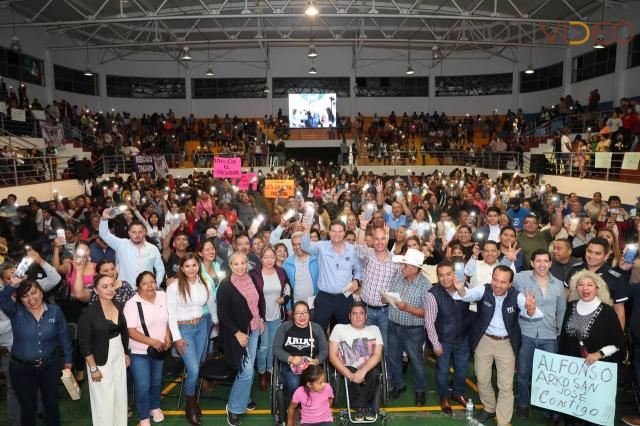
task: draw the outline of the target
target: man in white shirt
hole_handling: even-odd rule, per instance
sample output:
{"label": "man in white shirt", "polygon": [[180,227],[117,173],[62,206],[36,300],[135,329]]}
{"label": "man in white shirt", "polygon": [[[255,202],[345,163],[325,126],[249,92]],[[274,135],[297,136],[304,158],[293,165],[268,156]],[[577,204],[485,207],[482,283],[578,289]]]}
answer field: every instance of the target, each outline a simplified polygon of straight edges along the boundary
{"label": "man in white shirt", "polygon": [[571,141],[569,137],[569,128],[563,129],[560,141],[560,148],[561,152],[560,156],[560,160],[565,173],[568,171],[569,167],[568,168],[569,155],[571,152]]}
{"label": "man in white shirt", "polygon": [[[499,426],[505,426],[511,423],[514,401],[513,382],[516,358],[521,342],[521,333],[518,319],[521,315],[531,319],[542,318],[543,314],[537,307],[534,293],[520,293],[512,287],[514,271],[501,264],[494,269],[491,283],[471,289],[466,289],[463,283],[455,279],[456,294],[453,295],[454,300],[461,300],[465,302],[478,302],[478,313],[473,325],[471,346],[475,350],[474,363],[480,399],[485,408],[475,417],[479,422],[484,423],[495,416]],[[497,401],[492,382],[492,374],[494,361],[497,369],[498,396]]]}
{"label": "man in white shirt", "polygon": [[366,326],[367,317],[366,306],[363,302],[354,302],[351,306],[349,316],[350,324],[336,324],[329,338],[329,359],[334,368],[344,377],[348,379],[351,405],[356,411],[355,420],[360,422],[364,420],[371,421],[375,419],[375,414],[371,408],[378,384],[380,371],[379,366],[382,358],[383,344],[381,333],[377,326]]}
{"label": "man in white shirt", "polygon": [[126,282],[135,289],[136,278],[141,272],[148,271],[154,272],[158,283],[162,282],[165,277],[165,268],[158,248],[145,240],[146,234],[146,230],[145,226],[138,222],[133,222],[128,229],[129,239],[115,237],[110,231],[108,226],[109,214],[109,209],[104,209],[99,226],[99,237],[112,248],[116,253],[120,279]]}

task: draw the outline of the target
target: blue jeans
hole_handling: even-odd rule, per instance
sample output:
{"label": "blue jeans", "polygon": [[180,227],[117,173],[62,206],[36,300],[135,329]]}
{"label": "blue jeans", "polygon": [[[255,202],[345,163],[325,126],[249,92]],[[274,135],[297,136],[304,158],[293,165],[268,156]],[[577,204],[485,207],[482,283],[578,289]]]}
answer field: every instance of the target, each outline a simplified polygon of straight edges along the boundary
{"label": "blue jeans", "polygon": [[454,362],[453,385],[452,390],[454,394],[464,395],[466,373],[467,373],[469,362],[469,358],[471,350],[468,335],[459,344],[440,342],[444,353],[441,356],[436,358],[435,379],[438,391],[440,397],[449,396],[449,370],[452,357]]}
{"label": "blue jeans", "polygon": [[206,347],[208,339],[207,332],[207,323],[204,319],[195,324],[185,324],[179,325],[179,329],[182,339],[186,342],[185,352],[182,357],[187,373],[184,383],[184,391],[187,396],[195,396],[196,386],[199,376],[199,370],[203,353]]}
{"label": "blue jeans", "polygon": [[389,325],[388,312],[388,305],[379,309],[374,309],[370,307],[367,307],[367,325],[374,325],[378,327],[381,333],[383,340],[384,346],[386,347],[388,343],[388,329]]}
{"label": "blue jeans", "polygon": [[227,408],[230,413],[237,414],[244,414],[247,410],[247,405],[250,401],[250,396],[254,373],[254,364],[256,356],[258,340],[260,334],[258,329],[251,331],[249,337],[249,341],[247,347],[247,357],[239,372],[236,377],[229,395]]}
{"label": "blue jeans", "polygon": [[300,376],[292,372],[290,367],[288,363],[280,362],[281,368],[281,378],[283,378],[285,386],[289,399],[291,399],[295,391],[300,385]]}
{"label": "blue jeans", "polygon": [[[388,312],[388,305],[379,309],[374,309],[370,307],[367,307],[367,325],[374,325],[378,327],[381,333],[385,349],[384,354],[385,361],[389,364],[388,352],[387,348],[388,342],[388,329],[389,325]],[[389,378],[392,376],[388,370],[387,373],[387,377]]]}
{"label": "blue jeans", "polygon": [[[522,335],[522,341],[517,360],[517,405],[525,407],[530,405],[530,394],[529,387],[531,380],[534,350],[538,349],[557,354],[558,346],[556,339],[544,339],[534,338]],[[545,416],[551,412],[545,411]]]}
{"label": "blue jeans", "polygon": [[265,326],[263,334],[260,337],[260,344],[257,353],[257,365],[258,373],[262,374],[267,371],[272,373],[273,367],[273,343],[277,329],[282,322],[281,319],[270,321],[265,321]]}
{"label": "blue jeans", "polygon": [[131,354],[130,370],[133,378],[135,393],[135,402],[139,420],[149,419],[151,410],[160,408],[160,399],[162,380],[163,360],[155,360],[146,355],[136,354]]}
{"label": "blue jeans", "polygon": [[404,327],[391,321],[389,322],[387,351],[391,376],[390,381],[397,390],[405,385],[404,381],[402,367],[402,361],[403,351],[407,353],[412,369],[414,377],[415,392],[425,392],[426,386],[425,366],[423,346],[425,339],[425,330],[423,326],[411,327]]}

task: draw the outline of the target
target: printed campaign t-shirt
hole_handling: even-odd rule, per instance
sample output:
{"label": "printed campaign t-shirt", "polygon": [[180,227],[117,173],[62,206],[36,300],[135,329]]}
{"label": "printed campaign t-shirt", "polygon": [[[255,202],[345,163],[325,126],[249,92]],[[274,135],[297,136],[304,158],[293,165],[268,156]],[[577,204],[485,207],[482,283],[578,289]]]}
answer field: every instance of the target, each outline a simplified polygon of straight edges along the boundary
{"label": "printed campaign t-shirt", "polygon": [[330,341],[338,343],[343,361],[346,366],[358,369],[365,365],[374,353],[376,345],[383,345],[383,340],[379,328],[374,325],[365,326],[363,329],[356,329],[350,324],[339,324],[334,327],[330,337]]}
{"label": "printed campaign t-shirt", "polygon": [[331,409],[327,399],[334,398],[333,388],[330,385],[325,383],[324,389],[320,392],[311,392],[307,393],[304,386],[298,387],[294,393],[292,398],[292,402],[301,405],[301,424],[314,424],[326,422],[333,422]]}

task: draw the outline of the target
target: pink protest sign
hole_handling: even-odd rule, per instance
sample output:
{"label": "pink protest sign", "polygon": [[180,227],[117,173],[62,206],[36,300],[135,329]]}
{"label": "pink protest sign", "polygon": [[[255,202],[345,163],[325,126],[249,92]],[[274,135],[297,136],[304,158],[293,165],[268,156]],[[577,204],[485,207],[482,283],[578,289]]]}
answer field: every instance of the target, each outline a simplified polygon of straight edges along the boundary
{"label": "pink protest sign", "polygon": [[225,178],[240,178],[242,174],[241,171],[241,159],[236,157],[229,158],[223,157],[214,157],[214,177]]}
{"label": "pink protest sign", "polygon": [[256,173],[246,172],[248,173],[243,173],[239,181],[238,186],[239,190],[245,191],[249,189],[250,186],[252,190],[257,190],[258,179]]}

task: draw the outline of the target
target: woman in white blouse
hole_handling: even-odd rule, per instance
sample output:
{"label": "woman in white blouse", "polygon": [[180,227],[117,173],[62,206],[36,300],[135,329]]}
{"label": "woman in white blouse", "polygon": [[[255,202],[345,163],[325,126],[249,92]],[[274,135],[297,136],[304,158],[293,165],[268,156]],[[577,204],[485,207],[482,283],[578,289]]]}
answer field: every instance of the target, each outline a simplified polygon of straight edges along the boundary
{"label": "woman in white blouse", "polygon": [[[169,284],[167,290],[167,302],[169,318],[169,324],[175,347],[182,358],[187,372],[184,387],[187,402],[186,403],[185,413],[188,420],[192,425],[201,425],[201,416],[195,394],[201,360],[208,342],[207,322],[203,312],[206,305],[213,316],[216,311],[213,293],[202,277],[201,266],[198,256],[193,253],[187,253],[181,260],[176,280]],[[218,318],[212,318],[215,323]]]}

